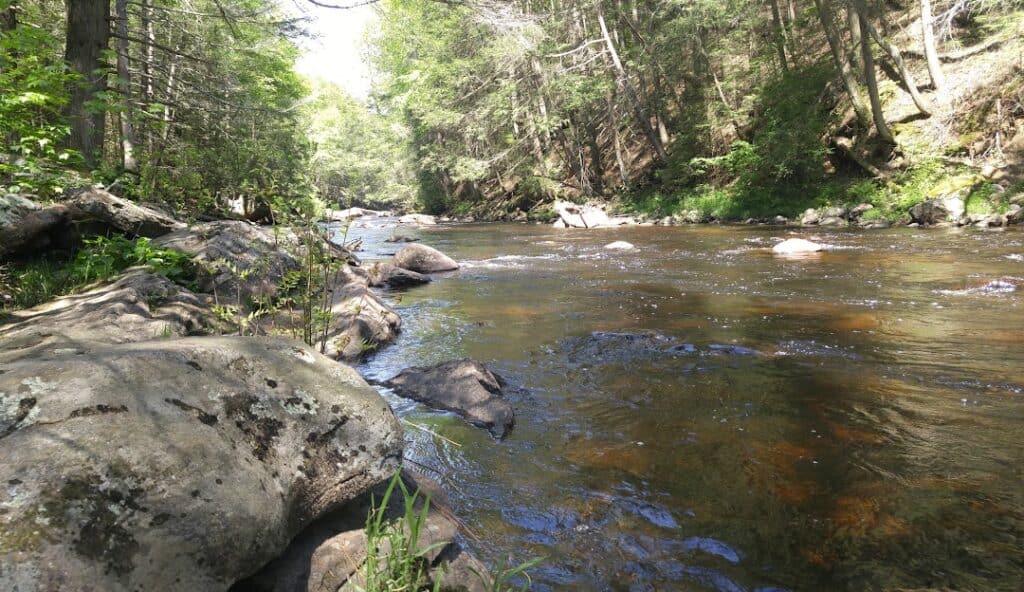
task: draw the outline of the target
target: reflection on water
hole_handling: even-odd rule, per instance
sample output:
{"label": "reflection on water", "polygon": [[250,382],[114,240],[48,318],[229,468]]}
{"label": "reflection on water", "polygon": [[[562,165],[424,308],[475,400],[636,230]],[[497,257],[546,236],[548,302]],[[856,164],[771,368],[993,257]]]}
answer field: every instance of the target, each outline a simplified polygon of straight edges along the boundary
{"label": "reflection on water", "polygon": [[[518,225],[439,227],[411,233],[465,263],[462,270],[395,297],[405,325],[400,340],[361,368],[370,378],[387,378],[405,367],[470,355],[507,377],[518,423],[509,440],[499,443],[455,418],[394,398],[397,411],[460,445],[412,429],[408,456],[439,471],[468,527],[480,538],[470,545],[490,563],[546,556],[535,576],[538,590],[874,590],[947,587],[964,590],[1018,590],[1024,577],[1024,430],[1024,234],[945,231],[821,232],[815,237],[835,247],[811,260],[773,258],[766,248],[787,231],[752,228],[638,228],[573,232]],[[366,228],[349,231],[365,235],[370,260],[402,247],[381,242],[392,230]],[[627,252],[602,249],[611,240],[627,240],[639,248]]]}

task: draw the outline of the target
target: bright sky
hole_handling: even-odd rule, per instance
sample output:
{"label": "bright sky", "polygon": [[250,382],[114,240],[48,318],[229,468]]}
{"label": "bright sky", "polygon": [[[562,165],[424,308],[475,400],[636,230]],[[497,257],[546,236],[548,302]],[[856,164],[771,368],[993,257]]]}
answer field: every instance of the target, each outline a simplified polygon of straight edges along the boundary
{"label": "bright sky", "polygon": [[[364,32],[377,18],[373,4],[350,9],[329,9],[302,2],[304,11],[313,17],[309,27],[317,38],[304,42],[305,53],[296,66],[300,73],[329,80],[341,86],[357,99],[363,100],[368,97],[370,86],[370,70],[364,59],[365,48],[363,42]],[[344,0],[337,3],[344,4]]]}

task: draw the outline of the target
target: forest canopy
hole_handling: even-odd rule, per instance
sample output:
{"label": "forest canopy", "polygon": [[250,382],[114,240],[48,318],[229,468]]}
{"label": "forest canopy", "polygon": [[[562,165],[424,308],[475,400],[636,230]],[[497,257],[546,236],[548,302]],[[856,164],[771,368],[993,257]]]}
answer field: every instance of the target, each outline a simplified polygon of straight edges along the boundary
{"label": "forest canopy", "polygon": [[0,138],[0,181],[6,190],[55,200],[69,187],[98,182],[134,199],[164,203],[183,213],[216,212],[243,203],[246,210],[312,211],[325,203],[494,216],[539,211],[554,199],[618,198],[628,207],[659,214],[691,207],[726,218],[760,212],[789,213],[813,200],[875,200],[895,211],[929,184],[970,182],[975,169],[1014,160],[1024,119],[1020,54],[1023,3],[1018,0],[764,0],[553,1],[543,2],[379,0],[377,22],[367,36],[375,83],[365,102],[326,81],[305,79],[294,71],[308,22],[297,6],[266,0],[0,0]]}

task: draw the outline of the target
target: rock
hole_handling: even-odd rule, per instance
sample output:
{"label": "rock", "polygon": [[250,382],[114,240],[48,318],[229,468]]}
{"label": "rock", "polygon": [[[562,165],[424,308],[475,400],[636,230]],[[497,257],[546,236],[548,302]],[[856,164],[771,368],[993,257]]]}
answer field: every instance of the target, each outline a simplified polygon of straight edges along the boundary
{"label": "rock", "polygon": [[831,206],[824,209],[821,214],[821,218],[837,218],[846,219],[849,215],[849,208],[845,206]]}
{"label": "rock", "polygon": [[921,224],[933,225],[942,222],[956,222],[963,216],[965,209],[963,200],[955,196],[949,196],[926,201],[909,208],[909,213],[913,222]]}
{"label": "rock", "polygon": [[852,221],[858,220],[867,212],[875,208],[872,204],[865,203],[861,203],[849,210],[847,218]]}
{"label": "rock", "polygon": [[374,351],[396,339],[401,329],[401,318],[397,313],[366,285],[366,281],[356,275],[352,268],[345,268],[345,274],[331,289],[331,312],[324,353],[333,358],[348,362],[358,362]]}
{"label": "rock", "polygon": [[771,219],[769,223],[772,225],[784,226],[789,224],[789,220],[785,216],[777,215]]}
{"label": "rock", "polygon": [[[162,276],[154,274],[144,269],[133,269],[111,282],[83,293],[63,297],[30,309],[12,312],[0,325],[0,341],[19,347],[38,344],[60,338],[71,344],[81,341],[112,343],[129,343],[164,338],[219,332],[221,323],[211,311],[212,297],[195,294]],[[68,347],[67,343],[56,346]]]}
{"label": "rock", "polygon": [[590,228],[605,227],[613,225],[620,225],[617,223],[613,223],[605,211],[599,207],[590,205],[579,205],[564,201],[556,201],[553,207],[558,216],[567,228]]}
{"label": "rock", "polygon": [[657,221],[658,225],[666,226],[670,226],[675,225],[675,219],[671,216],[666,216]]}
{"label": "rock", "polygon": [[631,250],[635,248],[634,244],[624,241],[615,241],[604,246],[605,249],[612,250]]}
{"label": "rock", "polygon": [[813,253],[824,250],[824,246],[818,243],[799,238],[792,238],[783,241],[773,246],[772,253],[783,255]]}
{"label": "rock", "polygon": [[284,246],[289,245],[297,251],[297,241],[293,235],[275,236],[274,232],[240,221],[218,221],[200,224],[168,234],[154,241],[155,246],[184,252],[191,255],[197,268],[199,287],[204,292],[214,293],[221,304],[244,306],[252,301],[272,298],[278,291],[278,286],[289,272],[302,269],[299,257]]}
{"label": "rock", "polygon": [[377,287],[404,288],[424,284],[431,281],[429,277],[422,274],[398,267],[390,263],[384,262],[378,262],[372,266],[368,272],[368,281],[370,286]]}
{"label": "rock", "polygon": [[88,188],[75,193],[66,203],[70,210],[71,218],[77,222],[85,222],[96,221],[130,236],[137,236],[153,238],[165,235],[173,231],[184,229],[186,225],[156,210],[141,206],[97,188]]}
{"label": "rock", "polygon": [[62,245],[68,238],[69,212],[67,206],[60,204],[43,208],[26,197],[14,194],[0,196],[0,258],[24,252],[36,252],[49,248],[54,245]]}
{"label": "rock", "polygon": [[821,218],[818,222],[818,226],[829,227],[841,227],[848,226],[848,222],[845,218],[834,216],[826,216]]}
{"label": "rock", "polygon": [[419,214],[409,214],[399,218],[398,222],[402,224],[414,224],[426,226],[438,224],[434,216]]}
{"label": "rock", "polygon": [[402,459],[402,428],[385,401],[353,371],[294,341],[276,338],[200,337],[117,345],[84,342],[75,353],[34,348],[0,351],[0,448],[0,508],[0,589],[126,592],[138,590],[222,591],[279,555],[306,525],[389,477]]}
{"label": "rock", "polygon": [[416,242],[420,240],[418,237],[413,237],[406,235],[396,235],[385,239],[384,242],[389,243],[407,243]]}
{"label": "rock", "polygon": [[1006,224],[1011,225],[1021,224],[1024,223],[1024,207],[1017,204],[1011,205],[1006,214]]}
{"label": "rock", "polygon": [[801,225],[817,225],[821,218],[821,213],[817,210],[813,208],[807,208],[801,216],[800,221]]}
{"label": "rock", "polygon": [[1019,205],[1024,206],[1024,193],[1018,193],[1008,198],[1008,203],[1015,205]]}
{"label": "rock", "polygon": [[877,219],[875,220],[866,221],[862,220],[859,224],[861,228],[868,229],[885,229],[890,227],[891,225],[889,221],[882,219]]}
{"label": "rock", "polygon": [[[371,496],[379,503],[387,488],[383,485],[316,521],[296,538],[285,552],[250,578],[235,585],[230,592],[314,592],[342,590],[349,591],[363,584],[367,545],[365,530],[366,518],[372,507]],[[426,557],[427,565],[443,572],[443,589],[482,592],[492,589],[472,569],[487,575],[488,570],[453,540],[458,530],[441,487],[427,478],[404,470],[401,478],[410,492],[420,491],[415,507],[422,512],[424,496],[430,494],[430,508],[417,543],[418,548],[431,548]],[[403,498],[399,489],[395,488],[387,508],[386,519],[390,521],[400,519],[404,513]]]}
{"label": "rock", "polygon": [[411,244],[404,247],[393,256],[392,263],[397,267],[424,274],[456,270],[460,267],[457,262],[434,248],[420,244]]}
{"label": "rock", "polygon": [[362,217],[376,217],[391,214],[387,212],[378,211],[356,207],[352,207],[341,210],[328,210],[326,216],[327,220],[343,222]]}
{"label": "rock", "polygon": [[563,229],[568,228],[568,226],[563,219],[557,219],[552,225],[553,228],[559,229]]}
{"label": "rock", "polygon": [[481,363],[467,358],[446,362],[429,368],[417,367],[404,370],[385,384],[400,396],[416,400],[434,408],[455,412],[474,425],[488,429],[497,438],[501,440],[514,425],[514,413],[511,405],[502,398],[503,380],[491,372]]}

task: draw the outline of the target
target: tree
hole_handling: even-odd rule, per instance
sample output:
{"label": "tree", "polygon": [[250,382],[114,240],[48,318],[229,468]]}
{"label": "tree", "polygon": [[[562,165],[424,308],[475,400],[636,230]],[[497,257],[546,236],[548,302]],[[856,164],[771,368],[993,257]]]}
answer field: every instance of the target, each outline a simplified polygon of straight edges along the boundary
{"label": "tree", "polygon": [[105,113],[102,106],[103,94],[106,90],[107,66],[104,61],[104,53],[109,43],[109,0],[67,0],[65,59],[71,72],[77,75],[70,88],[70,100],[67,107],[71,125],[70,146],[81,154],[87,166],[96,166],[102,157],[105,133]]}

